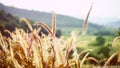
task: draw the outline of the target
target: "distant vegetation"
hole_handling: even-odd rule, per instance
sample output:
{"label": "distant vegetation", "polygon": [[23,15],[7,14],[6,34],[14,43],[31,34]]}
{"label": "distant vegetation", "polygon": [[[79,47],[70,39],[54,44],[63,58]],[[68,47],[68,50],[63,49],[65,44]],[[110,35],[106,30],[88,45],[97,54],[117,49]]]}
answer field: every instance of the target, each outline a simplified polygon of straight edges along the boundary
{"label": "distant vegetation", "polygon": [[[0,30],[2,34],[2,35],[6,36],[10,36],[9,35],[6,31],[5,33],[5,30],[8,30],[12,32],[15,31],[15,28],[21,28],[25,30],[27,32],[29,32],[30,31],[28,27],[25,23],[22,23],[25,21],[22,21],[20,22],[19,18],[12,15],[13,14],[8,13],[5,11],[3,10],[5,9],[1,10],[0,11]],[[57,30],[56,36],[59,37],[60,37],[62,33],[61,30]],[[41,32],[46,33],[44,34],[48,34],[48,32],[43,28],[41,28]],[[29,20],[31,25],[33,25],[33,21]],[[36,28],[38,27],[34,27],[32,28]],[[41,35],[41,33],[38,34]],[[42,27],[42,26],[41,25],[41,27]]]}
{"label": "distant vegetation", "polygon": [[27,24],[21,23],[20,24],[18,17],[16,17],[10,14],[11,13],[6,13],[4,10],[0,10],[0,31],[1,31],[3,35],[7,36],[10,35],[6,33],[5,30],[7,30],[11,31],[11,32],[15,30],[15,28],[19,28],[28,29],[26,25]]}
{"label": "distant vegetation", "polygon": [[[32,10],[19,9],[17,8],[5,6],[1,4],[0,5],[0,9],[4,9],[4,11],[6,11],[8,13],[18,17],[25,17],[33,21],[38,22],[43,22],[49,25],[51,24],[52,20],[52,15],[51,13],[41,12],[36,11]],[[81,34],[82,30],[82,26],[84,25],[82,25],[84,20],[75,18],[73,17],[62,15],[57,14],[56,17],[57,15],[56,21],[57,19],[57,29],[61,30],[62,34],[65,35],[69,35],[72,30],[79,30]],[[88,24],[89,24],[87,32],[88,35],[103,35],[101,36],[106,35],[116,35],[115,32],[116,31],[112,28],[108,28],[104,26],[96,25],[98,24],[93,24],[89,22]]]}

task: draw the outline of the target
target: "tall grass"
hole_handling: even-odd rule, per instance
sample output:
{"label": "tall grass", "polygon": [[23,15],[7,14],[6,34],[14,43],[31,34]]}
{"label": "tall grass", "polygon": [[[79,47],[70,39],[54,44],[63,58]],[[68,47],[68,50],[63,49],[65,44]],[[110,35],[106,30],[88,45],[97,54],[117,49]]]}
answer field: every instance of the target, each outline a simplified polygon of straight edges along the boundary
{"label": "tall grass", "polygon": [[[24,21],[28,26],[30,30],[30,32],[26,32],[22,29],[20,29],[16,28],[14,32],[11,32],[7,30],[4,30],[10,34],[10,37],[4,37],[0,32],[0,67],[3,68],[83,68],[86,61],[94,60],[98,65],[99,63],[99,61],[95,58],[91,56],[89,56],[89,52],[94,50],[90,49],[88,49],[83,51],[80,53],[77,52],[76,43],[78,43],[82,41],[78,41],[76,35],[79,33],[77,32],[73,31],[71,37],[66,40],[62,38],[59,38],[55,37],[56,33],[56,16],[54,12],[53,11],[52,24],[52,28],[51,28],[44,23],[35,23],[34,26],[39,26],[39,25],[46,29],[46,32],[47,30],[49,34],[47,35],[43,34],[43,32],[41,36],[38,35],[39,32],[41,32],[40,28],[36,29],[36,27],[34,30],[30,24],[30,22],[25,18],[21,18],[20,21]],[[83,25],[83,34],[85,34],[87,27],[87,22],[92,6],[89,11],[86,19]],[[105,66],[109,65],[110,61],[119,53],[115,53],[109,57],[105,62],[104,66]],[[72,55],[72,58],[68,57],[71,55]],[[116,38],[113,43],[113,45],[116,40]],[[119,38],[118,36],[117,40]],[[70,52],[73,51],[73,53]]]}
{"label": "tall grass", "polygon": [[86,35],[88,24],[88,19],[91,11],[92,9],[92,7],[93,3],[90,8],[86,18],[83,24],[82,34],[83,36]]}
{"label": "tall grass", "polygon": [[[66,68],[71,67],[77,65],[78,68],[80,68],[84,62],[88,54],[88,52],[84,58],[80,60],[79,57],[79,53],[78,55],[77,50],[75,44],[76,41],[75,40],[73,41],[76,37],[72,36],[66,41],[63,39],[59,39],[55,37],[56,33],[56,16],[54,12],[53,13],[52,24],[52,28],[48,27],[45,23],[35,23],[34,26],[36,25],[39,26],[39,25],[41,26],[47,30],[49,34],[47,35],[46,35],[42,33],[42,36],[40,36],[38,35],[39,31],[41,32],[39,28],[37,29],[33,29],[29,21],[25,18],[20,18],[20,21],[24,21],[28,26],[31,32],[30,33],[26,32],[22,29],[20,29],[16,28],[14,32],[11,32],[7,30],[5,31],[8,32],[10,34],[10,38],[9,36],[8,38],[1,35],[1,32],[0,35],[0,48],[1,46],[0,53],[0,66],[3,68],[3,67],[8,68],[8,67],[10,68],[14,67],[15,68],[48,68]],[[69,53],[70,55],[71,50],[75,50],[74,51],[72,59],[69,58]],[[73,64],[75,65],[70,65]]]}

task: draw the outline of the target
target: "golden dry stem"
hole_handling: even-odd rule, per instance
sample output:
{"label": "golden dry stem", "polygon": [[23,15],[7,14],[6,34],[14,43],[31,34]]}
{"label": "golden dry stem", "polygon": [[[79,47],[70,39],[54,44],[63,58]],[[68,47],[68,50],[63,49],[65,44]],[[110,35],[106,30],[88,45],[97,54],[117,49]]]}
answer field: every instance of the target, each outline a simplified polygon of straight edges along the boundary
{"label": "golden dry stem", "polygon": [[55,12],[53,12],[52,19],[52,33],[54,34],[54,38],[56,34],[56,16]]}
{"label": "golden dry stem", "polygon": [[82,33],[83,36],[86,35],[87,28],[88,24],[88,20],[90,13],[92,9],[92,4],[91,6],[88,13],[86,18],[83,24],[83,28]]}
{"label": "golden dry stem", "polygon": [[28,26],[31,32],[32,30],[33,32],[33,29],[30,23],[27,19],[23,17],[24,18],[20,18],[20,22],[24,21]]}
{"label": "golden dry stem", "polygon": [[115,53],[111,55],[107,60],[104,65],[104,67],[108,65],[109,65],[110,61],[119,53]]}

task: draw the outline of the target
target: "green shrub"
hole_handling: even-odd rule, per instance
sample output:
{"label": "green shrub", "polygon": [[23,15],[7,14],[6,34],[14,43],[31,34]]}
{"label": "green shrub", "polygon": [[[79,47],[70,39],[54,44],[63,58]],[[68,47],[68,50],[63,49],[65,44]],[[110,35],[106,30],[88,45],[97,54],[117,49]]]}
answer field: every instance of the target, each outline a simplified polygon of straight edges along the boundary
{"label": "green shrub", "polygon": [[98,36],[97,35],[96,40],[89,44],[90,45],[97,46],[104,45],[105,44],[105,40],[102,36]]}

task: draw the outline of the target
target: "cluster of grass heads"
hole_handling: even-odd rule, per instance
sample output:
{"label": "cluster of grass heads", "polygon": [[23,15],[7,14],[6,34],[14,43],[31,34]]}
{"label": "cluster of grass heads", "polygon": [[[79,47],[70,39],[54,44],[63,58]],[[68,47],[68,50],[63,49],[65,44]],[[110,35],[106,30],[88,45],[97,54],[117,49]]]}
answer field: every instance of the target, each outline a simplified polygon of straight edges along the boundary
{"label": "cluster of grass heads", "polygon": [[[91,56],[89,56],[89,52],[94,50],[90,49],[88,49],[84,50],[79,53],[78,53],[76,45],[84,45],[84,39],[86,33],[87,27],[87,23],[88,17],[90,13],[91,9],[90,10],[88,14],[84,24],[83,25],[83,35],[82,39],[83,41],[79,41],[77,40],[77,36],[78,32],[74,31],[72,32],[70,37],[66,40],[62,38],[59,38],[55,37],[56,31],[56,16],[54,12],[53,13],[52,24],[52,28],[49,27],[44,23],[39,22],[34,24],[34,26],[39,26],[39,25],[46,29],[46,32],[47,30],[49,34],[47,35],[46,36],[43,32],[41,36],[39,36],[39,33],[41,28],[33,29],[31,25],[30,25],[28,20],[24,18],[21,18],[20,21],[25,21],[25,22],[28,26],[30,30],[30,32],[26,32],[22,29],[20,29],[16,28],[14,32],[11,32],[7,30],[4,30],[10,34],[10,37],[4,37],[0,32],[0,67],[3,68],[80,68],[84,67],[85,62],[88,61],[94,61],[95,64],[99,64],[99,61],[95,58]],[[118,51],[114,53],[109,57],[105,60],[104,66],[105,66],[109,65],[112,59],[117,55],[118,55],[118,63],[120,60],[120,52],[118,48]],[[114,43],[118,41],[120,37],[118,37],[114,39],[113,46],[117,45]],[[92,67],[93,63],[92,65],[89,67]]]}
{"label": "cluster of grass heads", "polygon": [[[30,30],[30,32],[26,32],[22,29],[20,29],[16,28],[14,32],[11,32],[7,30],[4,30],[10,34],[10,37],[4,37],[0,32],[0,67],[5,68],[39,68],[61,68],[76,67],[80,68],[84,62],[87,57],[89,53],[88,52],[92,50],[86,50],[79,54],[77,52],[76,45],[75,47],[76,37],[76,32],[72,32],[72,34],[70,38],[67,39],[69,40],[65,40],[61,38],[59,38],[59,39],[55,37],[56,31],[56,16],[54,12],[53,15],[52,28],[48,27],[45,23],[35,23],[34,26],[39,26],[39,25],[46,29],[49,33],[50,34],[46,35],[42,33],[42,36],[39,36],[38,34],[40,30],[40,28],[36,29],[33,29],[31,25],[30,25],[28,20],[24,18],[21,18],[20,21],[24,21],[28,26]],[[73,58],[69,58],[69,57],[71,50],[73,50],[72,57]],[[81,59],[78,58],[83,54],[85,54],[85,56]]]}

